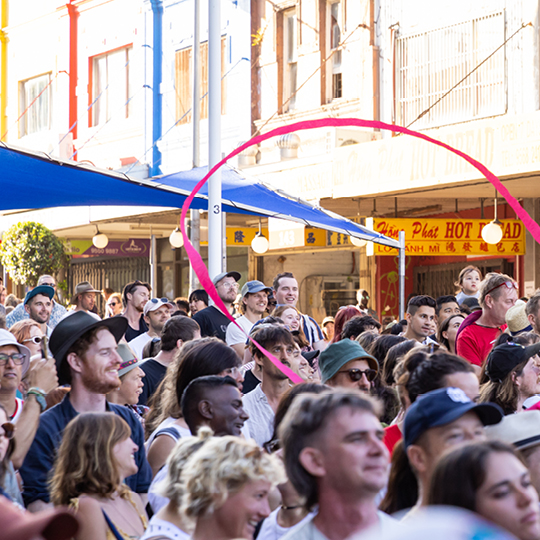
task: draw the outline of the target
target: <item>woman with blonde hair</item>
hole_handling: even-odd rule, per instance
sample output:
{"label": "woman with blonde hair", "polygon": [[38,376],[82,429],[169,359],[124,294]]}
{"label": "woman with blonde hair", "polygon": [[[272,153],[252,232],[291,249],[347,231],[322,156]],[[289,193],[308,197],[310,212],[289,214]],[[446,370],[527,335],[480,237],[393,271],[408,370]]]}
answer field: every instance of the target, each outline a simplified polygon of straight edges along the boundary
{"label": "woman with blonde hair", "polygon": [[125,478],[136,473],[138,469],[134,455],[139,447],[130,439],[131,431],[127,423],[114,413],[83,413],[74,418],[66,427],[54,466],[50,489],[51,499],[55,506],[68,505],[74,508],[82,526],[74,540],[131,540],[138,539],[142,536],[147,525],[147,519],[143,503],[139,495],[131,491],[124,482]]}
{"label": "woman with blonde hair", "polygon": [[195,521],[195,528],[192,536],[192,540],[206,540],[214,538],[222,540],[230,540],[238,538],[252,539],[257,523],[270,514],[268,495],[272,487],[285,481],[285,474],[278,458],[268,455],[252,440],[245,440],[231,436],[212,438],[192,455],[185,465],[182,476],[184,487],[184,494],[182,498],[182,508],[186,516]]}

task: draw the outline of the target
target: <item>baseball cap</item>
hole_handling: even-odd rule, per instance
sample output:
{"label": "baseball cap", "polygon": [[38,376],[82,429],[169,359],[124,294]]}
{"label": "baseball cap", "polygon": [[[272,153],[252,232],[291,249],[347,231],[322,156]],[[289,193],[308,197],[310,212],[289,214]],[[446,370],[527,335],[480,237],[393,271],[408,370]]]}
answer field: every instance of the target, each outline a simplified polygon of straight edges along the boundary
{"label": "baseball cap", "polygon": [[37,295],[40,294],[47,296],[50,299],[52,299],[55,293],[54,288],[50,286],[46,285],[41,285],[36,287],[27,293],[24,299],[24,306],[33,298]]}
{"label": "baseball cap", "polygon": [[464,299],[461,303],[463,305],[467,306],[472,311],[470,312],[476,311],[482,309],[479,303],[477,298],[473,297],[469,297]]}
{"label": "baseball cap", "polygon": [[403,426],[403,435],[405,448],[416,442],[423,433],[432,428],[446,425],[458,419],[471,410],[475,412],[484,426],[499,423],[503,417],[503,411],[498,405],[491,403],[484,403],[478,404],[470,400],[461,389],[450,387],[435,390],[420,396],[407,411]]}
{"label": "baseball cap", "polygon": [[175,307],[167,298],[163,297],[164,298],[152,298],[145,304],[143,312],[145,316],[150,312],[158,309],[165,305],[169,307],[172,311]]}
{"label": "baseball cap", "polygon": [[536,410],[528,411],[518,414],[512,414],[504,417],[502,421],[496,425],[487,427],[486,432],[488,438],[501,440],[513,445],[518,449],[523,449],[540,444],[540,411]]}
{"label": "baseball cap", "polygon": [[226,277],[233,277],[237,283],[241,279],[241,275],[240,273],[235,271],[230,271],[232,272],[223,272],[215,276],[212,281],[214,285],[217,285],[217,283]]}
{"label": "baseball cap", "polygon": [[486,374],[492,382],[502,382],[505,378],[516,366],[532,357],[540,352],[540,343],[526,346],[509,341],[496,347],[490,353],[487,359],[486,368]]}
{"label": "baseball cap", "polygon": [[27,347],[23,345],[18,343],[14,335],[9,331],[4,329],[0,329],[0,347],[8,345],[12,345],[18,348],[20,354],[23,354],[25,358],[24,358],[22,366],[22,375],[24,376],[28,370],[30,365],[30,359],[31,355],[30,351]]}
{"label": "baseball cap", "polygon": [[270,287],[265,286],[261,281],[253,280],[254,281],[249,281],[245,283],[241,290],[241,296],[243,297],[247,294],[252,293],[256,293],[262,291],[267,291],[267,293],[271,293]]}
{"label": "baseball cap", "polygon": [[370,368],[378,372],[379,368],[378,361],[372,356],[368,354],[358,342],[348,339],[344,339],[328,346],[319,356],[319,367],[321,374],[321,380],[324,384],[333,377],[344,365],[353,360],[366,360]]}

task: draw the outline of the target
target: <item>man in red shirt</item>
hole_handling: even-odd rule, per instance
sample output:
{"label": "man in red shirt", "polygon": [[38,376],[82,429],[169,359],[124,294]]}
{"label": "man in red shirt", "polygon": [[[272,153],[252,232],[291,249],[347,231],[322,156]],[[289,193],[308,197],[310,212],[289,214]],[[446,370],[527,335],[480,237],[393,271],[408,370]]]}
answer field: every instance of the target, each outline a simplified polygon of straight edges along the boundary
{"label": "man in red shirt", "polygon": [[479,301],[482,311],[477,311],[468,316],[462,324],[458,332],[456,343],[456,353],[473,364],[477,373],[480,374],[480,369],[492,348],[494,342],[502,331],[506,328],[505,321],[506,312],[515,304],[518,298],[518,285],[509,275],[494,273],[488,273],[480,287]]}

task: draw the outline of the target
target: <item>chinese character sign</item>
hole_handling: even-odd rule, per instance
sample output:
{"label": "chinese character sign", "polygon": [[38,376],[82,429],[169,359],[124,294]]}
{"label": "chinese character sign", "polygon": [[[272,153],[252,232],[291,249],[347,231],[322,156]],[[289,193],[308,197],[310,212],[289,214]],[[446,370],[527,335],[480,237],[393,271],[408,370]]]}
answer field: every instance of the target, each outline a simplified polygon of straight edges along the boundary
{"label": "chinese character sign", "polygon": [[[412,256],[453,256],[476,255],[504,255],[509,256],[525,254],[525,227],[520,220],[502,220],[503,238],[498,244],[489,244],[483,241],[481,234],[483,227],[489,223],[489,219],[431,219],[427,218],[413,219],[387,219],[381,218],[374,220],[374,230],[389,237],[397,239],[400,230],[405,230],[406,246],[406,254]],[[375,243],[375,255],[395,255],[397,250]]]}

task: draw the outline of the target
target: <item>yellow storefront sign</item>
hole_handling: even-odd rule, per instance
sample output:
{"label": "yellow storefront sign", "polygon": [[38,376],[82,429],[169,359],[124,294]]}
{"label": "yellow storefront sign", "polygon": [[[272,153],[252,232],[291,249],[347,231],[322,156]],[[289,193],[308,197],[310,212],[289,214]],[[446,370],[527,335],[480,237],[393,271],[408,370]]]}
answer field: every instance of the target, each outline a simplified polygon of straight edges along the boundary
{"label": "yellow storefront sign", "polygon": [[[416,219],[380,218],[374,220],[374,230],[386,236],[397,239],[399,231],[404,230],[406,241],[406,254],[410,256],[454,256],[481,255],[490,256],[495,255],[504,256],[525,255],[525,228],[521,220],[502,220],[503,238],[498,244],[488,244],[482,238],[481,233],[484,226],[492,220],[486,219],[436,219],[422,218]],[[376,243],[374,255],[397,255],[397,250]]]}
{"label": "yellow storefront sign", "polygon": [[[227,247],[238,247],[242,246],[249,247],[259,228],[241,227],[227,227]],[[327,232],[321,229],[305,228],[305,247],[327,247]],[[328,235],[333,235],[329,241],[328,245],[340,245],[344,244],[349,245],[347,239],[343,240],[344,235],[340,235],[339,240],[337,234],[328,232]],[[208,246],[208,242],[205,234],[205,238],[201,239],[200,245]],[[268,229],[262,228],[261,232],[268,239],[269,235]]]}

